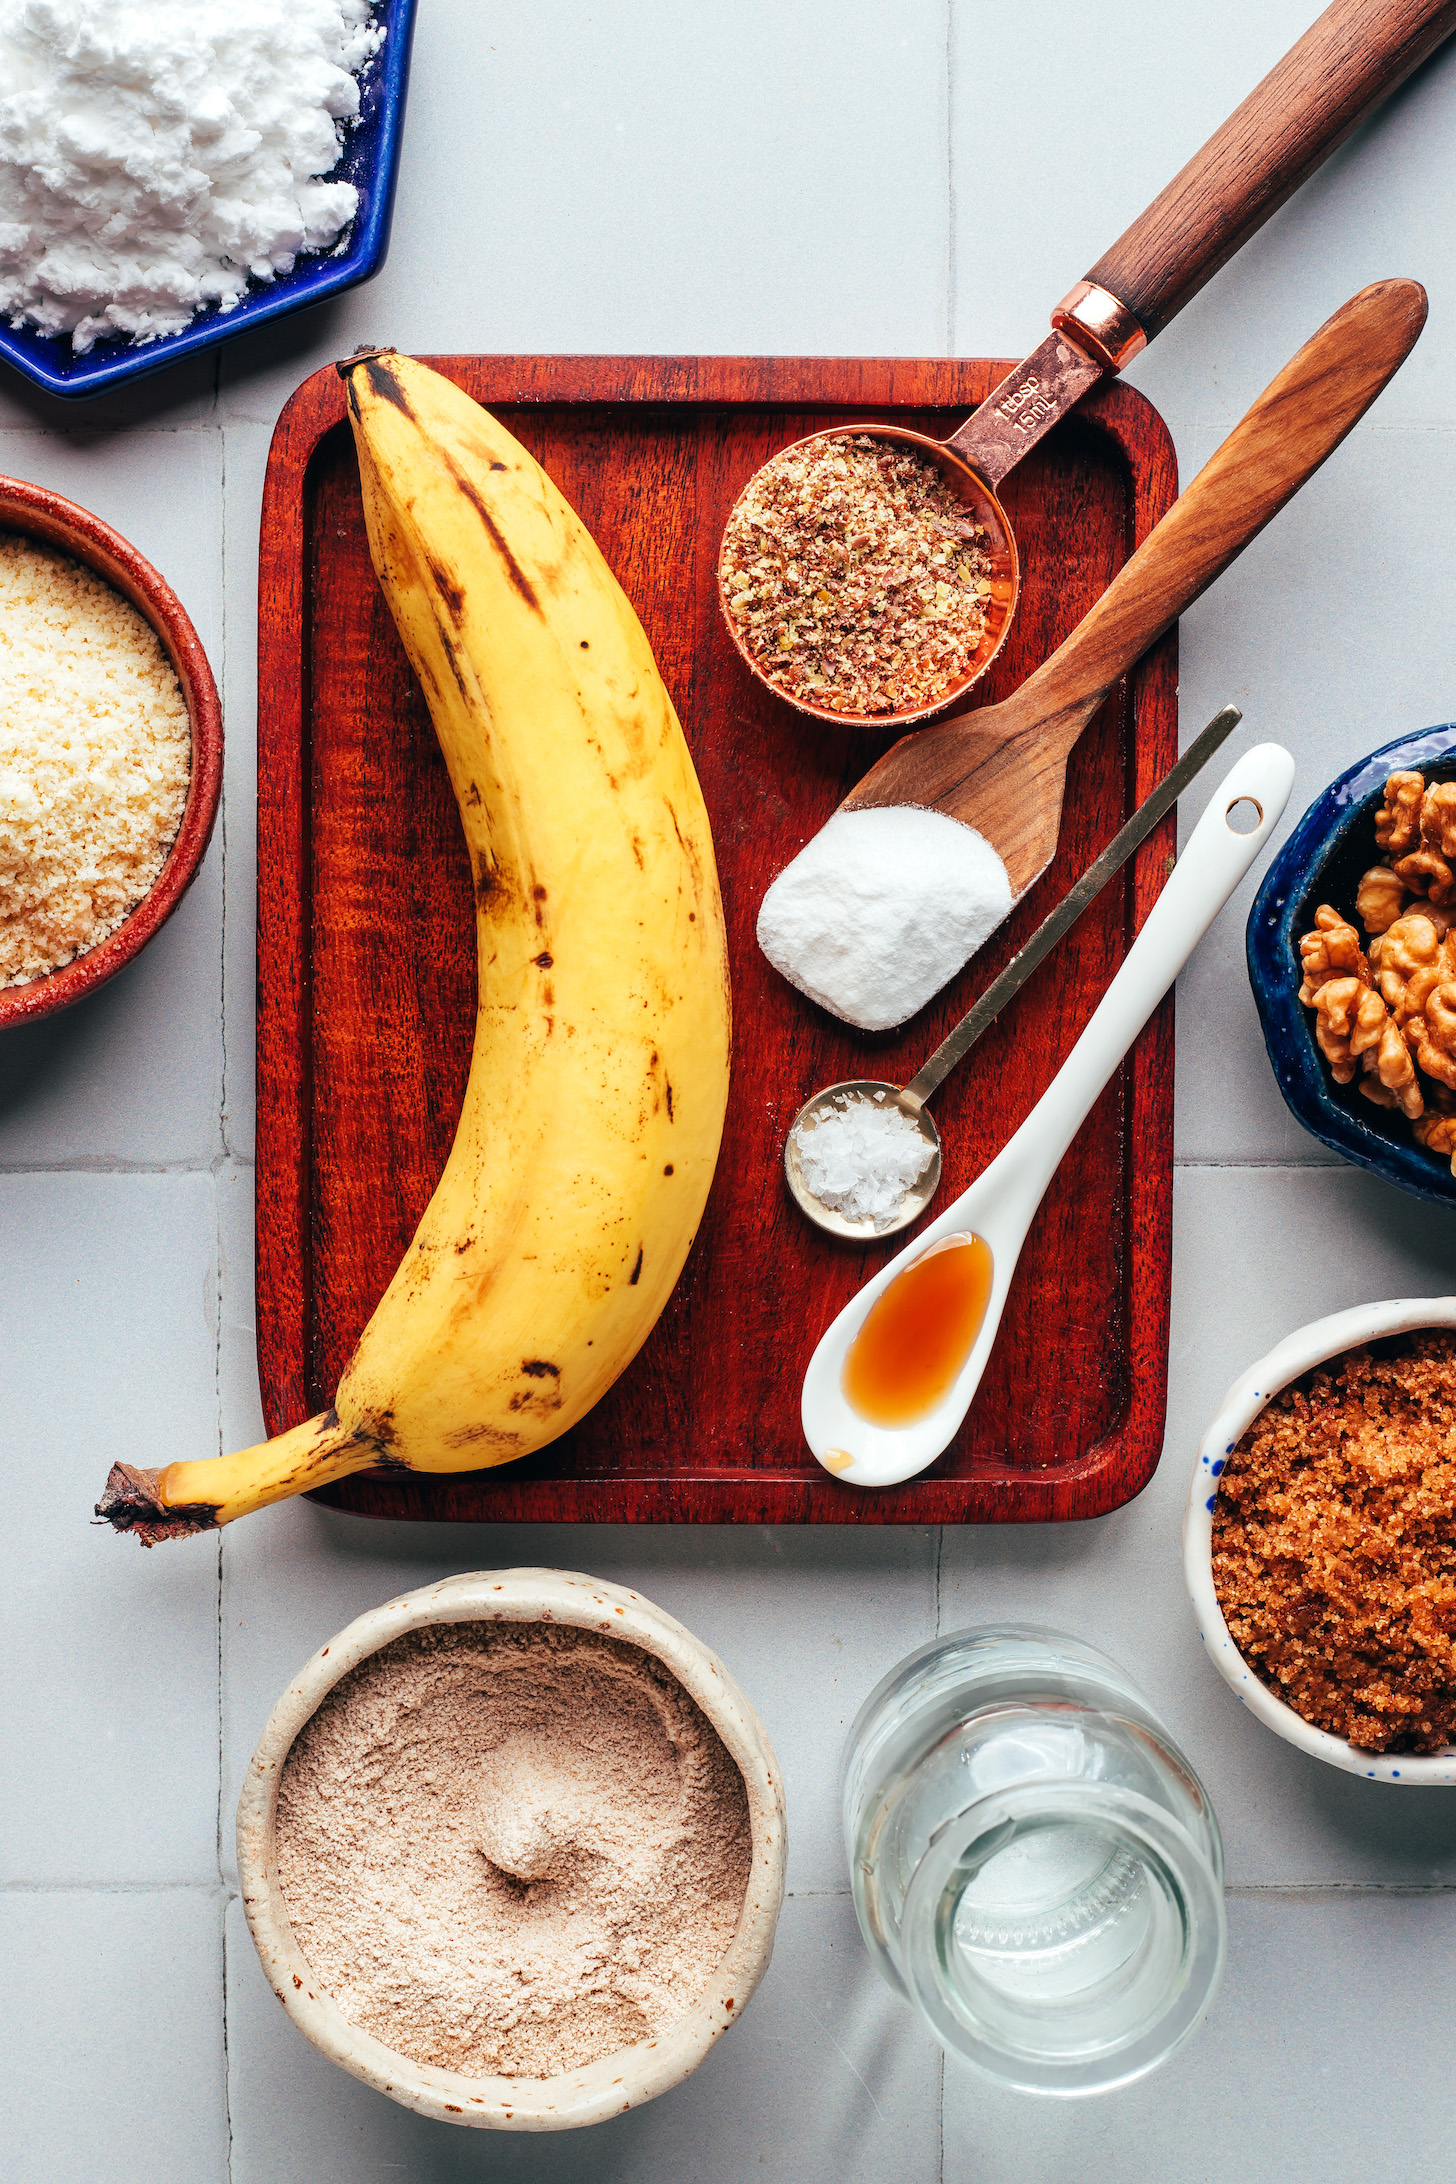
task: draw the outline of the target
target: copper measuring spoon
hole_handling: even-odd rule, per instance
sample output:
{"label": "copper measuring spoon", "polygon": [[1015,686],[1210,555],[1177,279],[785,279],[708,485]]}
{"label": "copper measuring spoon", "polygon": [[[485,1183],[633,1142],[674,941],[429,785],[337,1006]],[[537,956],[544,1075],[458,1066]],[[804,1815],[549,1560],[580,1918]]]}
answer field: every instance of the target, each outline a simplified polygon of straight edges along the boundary
{"label": "copper measuring spoon", "polygon": [[908,726],[942,712],[980,681],[1004,643],[1018,602],[1020,570],[1015,538],[996,491],[1021,458],[1088,392],[1123,369],[1375,107],[1456,29],[1456,0],[1336,0],[1052,313],[1052,332],[946,441],[883,422],[843,424],[791,444],[796,447],[851,435],[916,450],[928,457],[985,538],[991,584],[985,630],[965,673],[930,703],[861,716],[821,707],[772,678],[746,646],[729,609],[720,554],[718,599],[731,638],[749,670],[764,687],[812,718],[844,725]]}

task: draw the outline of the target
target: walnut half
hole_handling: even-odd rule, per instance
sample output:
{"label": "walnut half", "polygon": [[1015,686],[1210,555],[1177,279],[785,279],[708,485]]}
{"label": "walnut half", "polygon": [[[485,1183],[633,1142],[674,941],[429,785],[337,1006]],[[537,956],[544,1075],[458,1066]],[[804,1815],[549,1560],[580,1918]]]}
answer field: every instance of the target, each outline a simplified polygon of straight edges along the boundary
{"label": "walnut half", "polygon": [[1401,916],[1407,892],[1403,883],[1388,865],[1376,865],[1365,872],[1360,881],[1356,897],[1356,910],[1367,935],[1381,935]]}
{"label": "walnut half", "polygon": [[1316,912],[1314,929],[1300,938],[1299,947],[1303,977],[1298,999],[1305,1006],[1314,1006],[1318,992],[1328,981],[1354,977],[1364,986],[1371,983],[1370,969],[1355,928],[1329,905],[1320,905]]}
{"label": "walnut half", "polygon": [[1427,997],[1421,1015],[1412,1018],[1405,1028],[1405,1036],[1420,1069],[1449,1088],[1456,1089],[1456,981],[1447,980],[1436,985]]}
{"label": "walnut half", "polygon": [[1384,807],[1375,817],[1376,840],[1380,848],[1395,856],[1401,856],[1414,847],[1419,835],[1419,810],[1425,787],[1423,776],[1415,772],[1395,772],[1386,782]]}
{"label": "walnut half", "polygon": [[1359,1091],[1378,1105],[1398,1107],[1407,1119],[1414,1120],[1424,1113],[1425,1102],[1409,1045],[1394,1020],[1388,1015],[1380,1028],[1377,1042],[1364,1053],[1365,1075],[1360,1079]]}
{"label": "walnut half", "polygon": [[1456,857],[1456,783],[1437,783],[1424,790],[1418,810],[1419,844],[1394,862],[1393,870],[1402,883],[1416,893],[1426,895],[1433,904],[1444,905],[1456,898],[1456,881],[1453,877],[1451,860]]}
{"label": "walnut half", "polygon": [[1377,1047],[1390,1018],[1382,995],[1352,976],[1327,981],[1320,987],[1316,1000],[1316,1039],[1338,1082],[1346,1085],[1355,1077],[1361,1057]]}
{"label": "walnut half", "polygon": [[1456,1176],[1456,1117],[1444,1114],[1428,1113],[1413,1122],[1413,1132],[1418,1142],[1428,1151],[1451,1158],[1452,1172]]}

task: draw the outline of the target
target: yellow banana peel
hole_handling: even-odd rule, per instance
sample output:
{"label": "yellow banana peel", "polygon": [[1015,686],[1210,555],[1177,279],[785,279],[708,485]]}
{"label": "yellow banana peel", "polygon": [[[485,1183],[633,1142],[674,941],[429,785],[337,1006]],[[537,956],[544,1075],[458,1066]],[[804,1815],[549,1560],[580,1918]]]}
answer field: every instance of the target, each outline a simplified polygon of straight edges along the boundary
{"label": "yellow banana peel", "polygon": [[719,1149],[730,1073],[730,1003],[724,923],[707,812],[680,726],[637,617],[582,521],[524,447],[454,384],[408,357],[376,351],[338,367],[346,380],[373,563],[430,708],[458,803],[475,882],[479,1003],[468,1088],[448,1164],[411,1245],[344,1372],[332,1409],[257,1447],[152,1471],[116,1464],[97,1512],[147,1541],[208,1528],[367,1466],[443,1472],[505,1463],[554,1441],[599,1401],[644,1343],[676,1283],[704,1209]]}

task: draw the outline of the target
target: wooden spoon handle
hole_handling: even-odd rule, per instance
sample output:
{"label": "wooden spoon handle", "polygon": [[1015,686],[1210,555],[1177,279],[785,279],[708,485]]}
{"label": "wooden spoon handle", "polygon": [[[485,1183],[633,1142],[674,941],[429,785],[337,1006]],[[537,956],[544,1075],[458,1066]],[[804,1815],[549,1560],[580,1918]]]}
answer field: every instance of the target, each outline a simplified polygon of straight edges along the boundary
{"label": "wooden spoon handle", "polygon": [[1363,118],[1456,28],[1456,0],[1336,0],[1092,269],[1086,278],[1129,306],[1150,340],[1298,187]]}
{"label": "wooden spoon handle", "polygon": [[[1048,746],[1068,749],[1117,679],[1225,569],[1342,441],[1397,370],[1420,334],[1428,310],[1425,290],[1412,280],[1390,280],[1367,287],[1332,316],[1270,384],[1060,648],[993,712],[1007,737],[1040,726]],[[976,723],[972,713],[956,724],[967,729]]]}

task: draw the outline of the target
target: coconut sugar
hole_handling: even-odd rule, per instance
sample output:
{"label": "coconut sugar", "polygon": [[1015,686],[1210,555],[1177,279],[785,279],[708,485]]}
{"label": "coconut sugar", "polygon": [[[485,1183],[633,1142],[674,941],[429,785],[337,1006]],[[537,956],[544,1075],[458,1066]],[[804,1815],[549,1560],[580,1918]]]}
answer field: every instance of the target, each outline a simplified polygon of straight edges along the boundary
{"label": "coconut sugar", "polygon": [[704,1993],[735,1932],[751,1868],[751,1835],[744,1779],[711,1724],[666,1667],[636,1646],[565,1627],[496,1623],[424,1627],[382,1647],[340,1681],[296,1739],[283,1770],[278,1807],[279,1874],[291,1924],[305,1958],[348,2021],[416,2061],[469,2074],[550,2077],[664,2032]]}
{"label": "coconut sugar", "polygon": [[756,923],[758,944],[773,967],[811,999],[863,1030],[884,1030],[905,1022],[955,974],[1010,912],[1013,897],[1005,864],[982,834],[943,813],[907,806],[838,811],[768,888]]}
{"label": "coconut sugar", "polygon": [[1366,1750],[1434,1752],[1456,1742],[1456,1333],[1432,1331],[1356,1348],[1301,1377],[1269,1402],[1227,1458],[1214,1511],[1212,1566],[1215,1588],[1232,1639],[1256,1675],[1306,1720]]}
{"label": "coconut sugar", "polygon": [[811,1194],[825,1207],[852,1220],[871,1220],[877,1232],[891,1226],[908,1192],[924,1172],[934,1151],[909,1115],[879,1091],[872,1095],[853,1095],[809,1125],[798,1125],[792,1135],[803,1179]]}
{"label": "coconut sugar", "polygon": [[184,813],[191,768],[191,729],[179,681],[153,628],[129,602],[88,569],[13,534],[0,534],[0,987],[26,984],[96,947],[136,907],[158,876]]}

